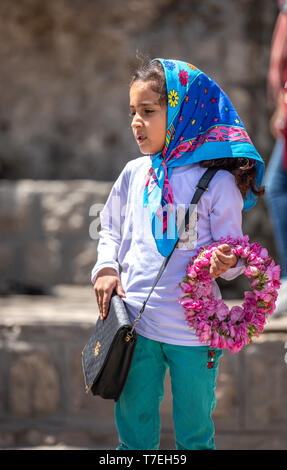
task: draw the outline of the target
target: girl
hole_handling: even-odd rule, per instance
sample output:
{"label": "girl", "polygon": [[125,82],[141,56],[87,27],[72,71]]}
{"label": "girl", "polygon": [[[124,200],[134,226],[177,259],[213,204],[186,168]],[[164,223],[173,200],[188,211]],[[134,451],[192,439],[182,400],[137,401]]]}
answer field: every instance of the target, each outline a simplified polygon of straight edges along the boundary
{"label": "girl", "polygon": [[[92,280],[102,320],[106,317],[110,296],[114,289],[123,298],[132,321],[136,318],[164,259],[177,244],[170,260],[146,306],[142,317],[137,324],[138,341],[127,381],[115,408],[116,423],[120,442],[118,449],[158,449],[160,430],[159,406],[163,397],[164,377],[169,367],[173,398],[173,416],[177,449],[214,449],[214,428],[211,414],[215,406],[215,385],[221,351],[202,345],[186,324],[183,310],[178,302],[180,281],[184,278],[187,264],[198,248],[228,235],[235,237],[242,236],[241,210],[251,208],[264,190],[260,188],[264,164],[254,147],[230,101],[217,84],[191,64],[181,61],[156,59],[136,71],[130,86],[131,127],[140,150],[145,156],[134,159],[127,164],[114,185],[101,215],[102,226],[98,248],[98,260],[92,271]],[[174,209],[180,206],[187,210],[200,178],[208,165],[220,167],[197,206],[197,236],[177,239],[177,223],[179,216]],[[210,271],[213,277],[236,278],[243,270],[228,245],[221,245],[213,256]],[[220,291],[214,279],[214,293],[220,298]],[[210,356],[214,358],[213,367],[209,368]],[[195,222],[190,219],[190,227],[194,228]]]}

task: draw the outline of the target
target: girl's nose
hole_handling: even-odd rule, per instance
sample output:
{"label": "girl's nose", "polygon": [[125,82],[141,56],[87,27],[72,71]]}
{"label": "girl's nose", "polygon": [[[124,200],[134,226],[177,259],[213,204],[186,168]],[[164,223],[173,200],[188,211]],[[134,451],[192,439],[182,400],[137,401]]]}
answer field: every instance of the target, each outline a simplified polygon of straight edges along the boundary
{"label": "girl's nose", "polygon": [[143,125],[142,120],[138,114],[136,113],[133,117],[131,124],[132,129],[133,128],[140,127]]}

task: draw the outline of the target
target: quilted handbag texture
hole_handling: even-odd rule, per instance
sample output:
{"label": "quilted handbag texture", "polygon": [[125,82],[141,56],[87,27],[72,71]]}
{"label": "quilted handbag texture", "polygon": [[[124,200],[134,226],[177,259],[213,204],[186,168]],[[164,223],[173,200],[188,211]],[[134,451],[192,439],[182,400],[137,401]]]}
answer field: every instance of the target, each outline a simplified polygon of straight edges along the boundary
{"label": "quilted handbag texture", "polygon": [[109,311],[105,320],[98,319],[94,331],[88,341],[82,352],[82,365],[85,383],[86,394],[90,391],[95,395],[99,395],[103,398],[110,399],[117,401],[126,381],[136,344],[137,336],[134,329],[131,335],[132,326],[127,313],[124,302],[114,291],[110,301]]}

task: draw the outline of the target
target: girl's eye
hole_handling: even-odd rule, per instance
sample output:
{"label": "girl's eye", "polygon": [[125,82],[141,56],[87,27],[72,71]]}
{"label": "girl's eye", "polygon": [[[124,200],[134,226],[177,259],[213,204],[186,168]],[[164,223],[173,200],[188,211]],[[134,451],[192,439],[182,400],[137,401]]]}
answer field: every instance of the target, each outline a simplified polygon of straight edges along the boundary
{"label": "girl's eye", "polygon": [[[154,113],[154,110],[152,109],[146,109],[142,112],[145,114],[149,114]],[[133,118],[135,115],[136,114],[135,111],[130,111],[129,113],[129,117]]]}

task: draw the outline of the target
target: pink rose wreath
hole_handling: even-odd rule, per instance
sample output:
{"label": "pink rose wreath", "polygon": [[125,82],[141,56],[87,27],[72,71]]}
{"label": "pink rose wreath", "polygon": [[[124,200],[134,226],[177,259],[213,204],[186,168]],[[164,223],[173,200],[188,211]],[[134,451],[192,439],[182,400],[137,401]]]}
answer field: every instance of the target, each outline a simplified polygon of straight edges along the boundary
{"label": "pink rose wreath", "polygon": [[[232,354],[240,351],[243,346],[251,342],[252,338],[260,335],[263,331],[268,318],[274,311],[280,285],[280,266],[275,264],[274,260],[269,256],[268,251],[256,242],[250,244],[248,234],[241,238],[222,238],[217,242],[210,245],[207,249],[201,248],[188,264],[184,280],[180,282],[181,292],[179,300],[184,309],[188,325],[194,329],[199,341],[212,347],[231,350]],[[218,246],[226,243],[230,245],[233,253],[244,260],[245,266],[244,274],[250,279],[250,291],[245,291],[243,306],[234,306],[229,310],[223,299],[216,299],[212,293],[212,278],[209,272],[210,260],[212,253]]]}

